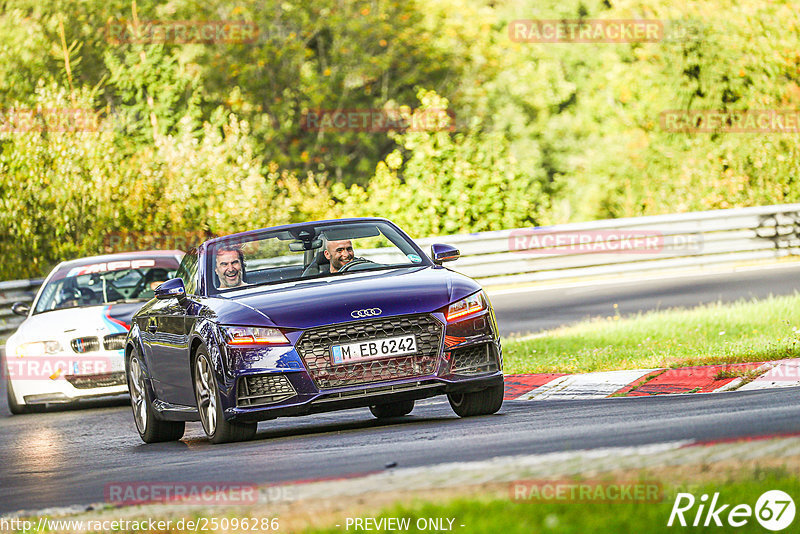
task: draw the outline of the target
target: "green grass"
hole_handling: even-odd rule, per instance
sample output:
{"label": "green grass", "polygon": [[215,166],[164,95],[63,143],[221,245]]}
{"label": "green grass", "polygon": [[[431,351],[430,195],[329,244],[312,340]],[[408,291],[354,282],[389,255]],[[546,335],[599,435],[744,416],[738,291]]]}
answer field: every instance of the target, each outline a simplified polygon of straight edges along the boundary
{"label": "green grass", "polygon": [[533,339],[504,338],[503,344],[505,374],[520,373],[561,372],[571,373],[657,367],[675,367],[774,360],[800,356],[800,293],[793,296],[773,297],[764,300],[708,305],[689,310],[670,310],[646,313],[627,318],[617,315],[583,322],[554,330]]}
{"label": "green grass", "polygon": [[[768,532],[759,524],[754,516],[747,518],[747,524],[735,529],[727,524],[728,513],[735,505],[745,504],[754,509],[759,496],[768,490],[779,489],[796,499],[800,494],[800,478],[795,474],[790,474],[783,469],[755,470],[742,480],[688,486],[695,498],[695,506],[683,514],[688,526],[682,528],[676,520],[672,527],[667,527],[676,492],[673,487],[663,485],[665,498],[659,502],[633,501],[583,501],[513,500],[509,497],[463,498],[436,504],[418,502],[408,505],[397,505],[369,516],[377,518],[410,518],[410,532],[420,532],[415,525],[420,518],[454,518],[453,531],[462,534],[496,532],[506,534],[552,533],[556,534],[623,533],[645,532],[649,533],[700,532]],[[730,504],[719,516],[722,526],[692,527],[702,494],[712,497],[715,492],[720,492],[716,507]],[[345,532],[345,526],[342,522],[340,527],[305,531],[316,534]],[[793,531],[800,519],[796,516],[794,521],[785,532]],[[700,523],[705,521],[706,504]]]}

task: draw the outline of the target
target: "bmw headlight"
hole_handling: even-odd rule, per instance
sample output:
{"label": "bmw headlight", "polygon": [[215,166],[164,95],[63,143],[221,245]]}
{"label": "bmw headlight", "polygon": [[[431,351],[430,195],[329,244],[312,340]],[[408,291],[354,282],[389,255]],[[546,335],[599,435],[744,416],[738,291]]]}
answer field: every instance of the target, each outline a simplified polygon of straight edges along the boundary
{"label": "bmw headlight", "polygon": [[28,356],[32,357],[48,355],[60,353],[62,350],[61,344],[57,341],[38,341],[34,342],[24,343],[18,346],[15,352],[17,357],[24,357]]}
{"label": "bmw headlight", "polygon": [[282,332],[278,328],[255,327],[231,326],[220,326],[226,342],[229,346],[252,345],[268,345],[289,344],[288,340]]}
{"label": "bmw headlight", "polygon": [[456,302],[450,305],[446,313],[446,318],[447,322],[452,322],[473,314],[486,310],[488,307],[488,300],[485,296],[483,290]]}

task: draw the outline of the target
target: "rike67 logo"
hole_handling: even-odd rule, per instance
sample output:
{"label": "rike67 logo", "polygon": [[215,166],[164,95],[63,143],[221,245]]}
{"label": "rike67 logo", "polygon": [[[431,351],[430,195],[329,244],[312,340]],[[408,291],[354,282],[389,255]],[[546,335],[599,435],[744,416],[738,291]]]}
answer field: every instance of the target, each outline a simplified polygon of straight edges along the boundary
{"label": "rike67 logo", "polygon": [[707,527],[711,526],[724,527],[722,526],[739,527],[747,525],[754,516],[757,522],[764,528],[771,531],[781,531],[791,525],[795,517],[796,510],[794,500],[786,493],[779,490],[771,490],[762,494],[756,502],[754,508],[747,504],[738,504],[722,503],[719,492],[714,493],[709,503],[709,495],[703,494],[698,500],[691,493],[678,493],[675,500],[667,523],[667,527],[678,526]]}

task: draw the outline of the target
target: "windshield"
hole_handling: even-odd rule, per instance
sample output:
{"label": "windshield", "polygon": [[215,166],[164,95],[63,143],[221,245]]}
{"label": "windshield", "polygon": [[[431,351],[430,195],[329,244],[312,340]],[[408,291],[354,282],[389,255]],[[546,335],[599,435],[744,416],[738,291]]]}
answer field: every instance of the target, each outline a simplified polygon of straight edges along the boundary
{"label": "windshield", "polygon": [[122,301],[141,301],[153,298],[155,287],[174,276],[178,266],[177,259],[166,257],[115,261],[76,266],[63,267],[53,275],[44,288],[34,310],[34,314],[52,310],[93,306]]}
{"label": "windshield", "polygon": [[222,293],[248,286],[271,284],[324,277],[343,276],[350,273],[424,265],[429,264],[429,260],[422,255],[411,240],[391,225],[383,222],[355,222],[347,223],[309,224],[282,231],[267,231],[244,239],[240,237],[220,240],[210,245],[207,256],[207,286],[211,289],[210,293]]}

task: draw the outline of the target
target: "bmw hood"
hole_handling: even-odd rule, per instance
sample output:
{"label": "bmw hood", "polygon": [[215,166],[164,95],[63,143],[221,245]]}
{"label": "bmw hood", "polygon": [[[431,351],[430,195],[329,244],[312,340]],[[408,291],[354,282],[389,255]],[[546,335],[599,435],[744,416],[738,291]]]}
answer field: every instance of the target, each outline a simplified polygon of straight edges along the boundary
{"label": "bmw hood", "polygon": [[[265,315],[275,324],[282,327],[303,329],[320,325],[344,322],[373,317],[386,317],[398,315],[433,312],[480,289],[478,284],[467,277],[443,268],[433,267],[415,267],[388,271],[361,272],[287,284],[245,290],[241,297],[235,298],[236,302],[259,311]],[[222,322],[230,324],[241,324],[234,320],[237,313],[233,312],[227,317],[219,317]]]}
{"label": "bmw hood", "polygon": [[80,308],[72,308],[50,311],[33,315],[24,320],[14,335],[13,340],[15,344],[34,341],[44,341],[49,340],[60,341],[66,348],[72,338],[92,336],[103,337],[113,334],[126,333],[129,329],[132,316],[144,303],[129,303],[110,304]]}

